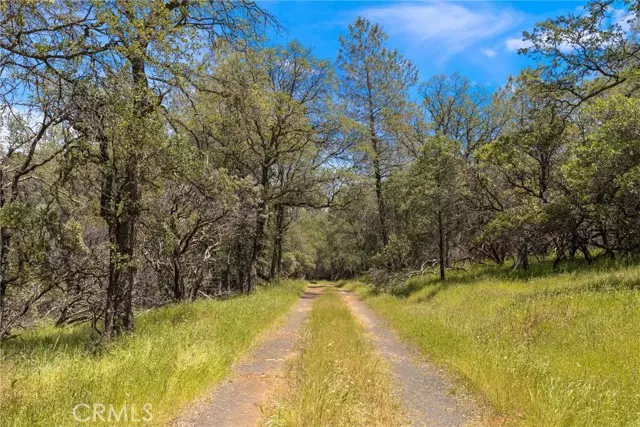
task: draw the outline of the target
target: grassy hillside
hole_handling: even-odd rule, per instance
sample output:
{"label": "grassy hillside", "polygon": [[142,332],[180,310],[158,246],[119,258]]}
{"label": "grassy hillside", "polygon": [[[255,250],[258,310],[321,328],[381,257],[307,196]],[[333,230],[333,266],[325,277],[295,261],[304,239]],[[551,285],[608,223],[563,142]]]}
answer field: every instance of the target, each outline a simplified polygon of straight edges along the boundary
{"label": "grassy hillside", "polygon": [[269,426],[346,426],[388,426],[404,425],[399,404],[391,396],[390,374],[374,352],[363,331],[342,299],[334,292],[328,292],[314,306],[302,342],[302,353],[294,361],[288,377],[290,389],[284,391],[277,404],[268,411],[269,416],[265,424]]}
{"label": "grassy hillside", "polygon": [[303,282],[288,282],[281,285],[264,289],[248,296],[242,296],[223,301],[201,301],[152,310],[138,315],[136,334],[121,339],[98,351],[92,347],[95,338],[86,326],[67,329],[43,328],[8,342],[0,361],[0,425],[20,427],[75,425],[72,413],[73,407],[80,403],[112,405],[119,410],[123,404],[135,405],[139,418],[143,415],[142,404],[152,404],[153,425],[159,425],[178,413],[181,407],[227,375],[233,362],[246,353],[261,331],[273,324],[298,298],[304,286]]}
{"label": "grassy hillside", "polygon": [[533,426],[640,426],[640,266],[602,266],[580,271],[554,272],[547,264],[539,264],[527,273],[518,275],[499,267],[473,267],[469,271],[453,273],[445,286],[431,276],[411,279],[404,287],[389,294],[376,295],[372,288],[356,286],[368,303],[398,331],[403,338],[419,347],[425,355],[450,368],[486,397],[499,413],[506,413],[511,424]]}

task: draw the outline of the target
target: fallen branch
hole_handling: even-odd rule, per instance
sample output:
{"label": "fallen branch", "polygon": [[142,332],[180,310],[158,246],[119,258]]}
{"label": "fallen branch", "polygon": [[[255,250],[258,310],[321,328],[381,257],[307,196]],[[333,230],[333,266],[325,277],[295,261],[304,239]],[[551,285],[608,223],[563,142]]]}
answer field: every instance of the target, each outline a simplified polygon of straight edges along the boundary
{"label": "fallen branch", "polygon": [[[439,261],[436,259],[431,259],[433,260],[428,260],[423,262],[419,270],[415,270],[408,273],[407,274],[407,278],[408,278],[423,274],[435,274],[435,273],[428,270],[425,270],[425,268],[431,268]],[[429,264],[428,266],[426,265]]]}

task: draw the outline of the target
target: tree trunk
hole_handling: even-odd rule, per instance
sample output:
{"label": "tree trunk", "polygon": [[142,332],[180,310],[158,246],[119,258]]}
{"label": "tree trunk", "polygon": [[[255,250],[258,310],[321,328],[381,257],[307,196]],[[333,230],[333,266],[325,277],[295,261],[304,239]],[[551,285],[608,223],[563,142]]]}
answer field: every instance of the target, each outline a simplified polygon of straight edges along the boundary
{"label": "tree trunk", "polygon": [[380,155],[378,141],[375,126],[375,119],[373,101],[371,94],[371,86],[368,76],[367,78],[367,86],[369,93],[368,103],[369,115],[369,129],[371,145],[373,153],[373,167],[375,184],[375,188],[378,211],[381,239],[384,247],[386,247],[388,243],[388,235],[386,219],[385,205],[382,192],[382,176],[380,162]]}
{"label": "tree trunk", "polygon": [[172,263],[173,285],[172,285],[174,297],[174,301],[181,301],[185,298],[185,294],[179,264],[176,258],[175,253],[173,256]]}
{"label": "tree trunk", "polygon": [[267,211],[266,201],[261,204],[257,214],[256,221],[253,244],[252,252],[249,265],[246,287],[244,291],[248,293],[252,291],[258,278],[257,269],[259,260],[263,249]]}
{"label": "tree trunk", "polygon": [[450,237],[448,232],[446,233],[445,234],[445,264],[447,268],[451,268],[450,244]]}
{"label": "tree trunk", "polygon": [[[8,332],[5,327],[6,319],[6,285],[8,270],[8,258],[9,238],[7,227],[1,227],[0,230],[0,343]],[[4,173],[3,168],[0,168],[0,208],[4,207],[5,201],[4,178]]]}
{"label": "tree trunk", "polygon": [[[134,262],[135,230],[137,215],[130,203],[124,203],[124,211],[121,218],[116,218],[111,228],[111,236],[112,247],[110,251],[110,271],[104,323],[104,332],[106,336],[111,337],[134,329],[134,321],[132,300],[136,269]],[[128,188],[127,194],[138,186],[129,183],[124,187]]]}
{"label": "tree trunk", "polygon": [[[106,141],[101,151],[103,163],[111,168],[105,176],[102,198],[104,214],[109,224],[111,245],[110,256],[110,271],[104,325],[104,334],[109,337],[134,329],[133,302],[133,291],[137,269],[135,263],[136,229],[139,216],[139,205],[141,198],[139,184],[139,165],[137,149],[141,148],[143,141],[138,129],[132,129],[132,142],[133,148],[125,160],[123,177],[122,194],[116,196],[113,192],[115,177],[114,165],[108,162],[108,147]],[[135,118],[134,125],[140,125],[151,112],[147,91],[149,87],[145,72],[145,61],[140,57],[134,57],[130,59],[134,87],[137,91],[133,104]]]}
{"label": "tree trunk", "polygon": [[[11,247],[11,241],[12,233],[10,229],[6,227],[1,227],[0,230],[0,343],[4,339],[8,337],[10,333],[10,329],[8,317],[9,316],[7,304],[7,289],[9,281],[9,258]],[[4,207],[7,202],[7,196],[5,188],[4,169],[0,167],[0,209]],[[15,198],[15,193],[17,193],[17,187],[12,186],[11,199]]]}
{"label": "tree trunk", "polygon": [[285,208],[281,205],[277,205],[275,208],[275,232],[273,244],[273,250],[269,278],[272,280],[279,276],[281,272],[282,246],[283,244]]}
{"label": "tree trunk", "polygon": [[556,254],[556,256],[553,263],[553,267],[556,268],[560,263],[561,262],[566,259],[566,255],[564,251],[557,251]]}
{"label": "tree trunk", "polygon": [[262,195],[262,200],[259,205],[257,213],[254,234],[253,245],[249,264],[247,281],[246,282],[245,292],[251,292],[255,285],[258,276],[257,272],[258,262],[262,253],[264,243],[266,220],[267,222],[267,213],[268,205],[267,201],[268,179],[269,167],[263,163],[261,175]]}
{"label": "tree trunk", "polygon": [[518,248],[517,257],[513,268],[517,270],[522,270],[526,271],[529,266],[528,247],[528,243],[522,243]]}
{"label": "tree trunk", "polygon": [[[230,281],[233,290],[241,292],[245,291],[246,284],[249,267],[249,258],[251,254],[246,254],[246,245],[240,238],[236,238],[235,240],[233,252],[236,268],[234,269],[236,278]],[[245,224],[243,223],[240,230],[240,235],[247,235],[249,232]],[[234,277],[231,274],[231,267],[233,263],[229,264],[230,277]]]}
{"label": "tree trunk", "polygon": [[8,270],[9,236],[4,226],[0,232],[0,312],[0,342],[9,334],[9,330],[6,324],[7,320],[6,293]]}
{"label": "tree trunk", "polygon": [[377,147],[375,157],[373,163],[374,167],[375,187],[378,210],[379,219],[380,227],[380,233],[383,245],[383,247],[386,247],[388,243],[388,234],[385,215],[385,205],[382,193],[382,179],[380,167],[380,164],[377,153]]}
{"label": "tree trunk", "polygon": [[445,234],[442,213],[441,211],[438,211],[438,222],[439,244],[439,262],[440,278],[442,281],[446,280],[445,273],[446,256],[445,251],[446,253],[445,242]]}
{"label": "tree trunk", "polygon": [[[223,280],[226,290],[227,294],[231,294],[231,259],[232,249],[229,249],[227,253],[225,269]],[[220,290],[221,295],[222,294],[222,290]]]}
{"label": "tree trunk", "polygon": [[615,254],[613,250],[610,246],[608,236],[608,232],[605,226],[601,225],[599,230],[601,235],[602,245],[605,250],[605,255],[608,255],[612,260],[615,259]]}
{"label": "tree trunk", "polygon": [[505,260],[505,256],[504,251],[503,251],[498,248],[493,244],[492,243],[489,247],[488,253],[491,259],[498,265],[503,265]]}
{"label": "tree trunk", "polygon": [[575,256],[577,252],[577,244],[576,246],[572,245],[569,249],[569,257],[571,260],[575,259]]}
{"label": "tree trunk", "polygon": [[100,135],[100,163],[105,170],[102,182],[100,203],[101,207],[101,216],[107,224],[110,244],[109,251],[109,272],[106,296],[104,318],[104,331],[105,335],[110,335],[114,334],[114,319],[118,304],[117,297],[118,293],[118,269],[119,259],[118,252],[116,248],[117,240],[117,230],[118,226],[113,205],[113,186],[114,174],[113,167],[110,163],[109,150],[109,145],[106,136]]}
{"label": "tree trunk", "polygon": [[592,257],[588,248],[585,244],[581,244],[580,246],[580,250],[583,254],[586,262],[587,262],[588,266],[592,264]]}
{"label": "tree trunk", "polygon": [[8,320],[6,293],[9,270],[9,261],[10,239],[11,237],[10,232],[5,226],[0,231],[0,342],[9,335],[10,329],[7,324]]}

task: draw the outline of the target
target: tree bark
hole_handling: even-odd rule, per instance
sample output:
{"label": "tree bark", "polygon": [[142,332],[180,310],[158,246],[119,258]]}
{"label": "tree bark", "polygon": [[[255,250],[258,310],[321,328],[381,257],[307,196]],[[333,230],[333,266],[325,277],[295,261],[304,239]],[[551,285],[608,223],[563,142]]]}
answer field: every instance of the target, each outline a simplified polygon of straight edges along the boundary
{"label": "tree bark", "polygon": [[580,250],[583,254],[584,258],[588,265],[591,265],[592,263],[592,257],[588,248],[585,244],[581,244],[580,246]]}
{"label": "tree bark", "polygon": [[252,252],[250,260],[247,281],[244,291],[248,293],[252,291],[255,286],[258,275],[257,269],[259,260],[263,249],[267,211],[266,202],[262,202],[257,213],[255,229]]}
{"label": "tree bark", "polygon": [[446,232],[444,238],[445,236],[445,264],[447,268],[450,268],[451,266],[450,241],[450,237],[448,232]]}
{"label": "tree bark", "polygon": [[[7,288],[11,280],[9,277],[9,259],[11,251],[11,244],[13,232],[9,227],[1,227],[0,230],[0,342],[10,335],[12,321],[9,316],[7,304]],[[10,187],[7,194],[4,171],[3,168],[0,168],[0,209],[4,207],[7,203],[11,203],[17,200],[19,189],[18,185],[20,176],[16,175],[11,179]]]}
{"label": "tree bark", "polygon": [[6,229],[4,226],[0,232],[1,243],[0,241],[0,342],[10,333],[6,324],[7,318],[6,293],[8,270],[9,235],[7,234]]}
{"label": "tree bark", "polygon": [[247,292],[252,292],[258,277],[257,270],[259,260],[263,250],[268,206],[267,198],[269,166],[267,164],[263,164],[261,174],[262,198],[257,211],[252,251],[250,259],[246,284],[244,291]]}
{"label": "tree bark", "polygon": [[179,263],[175,254],[172,260],[173,287],[174,301],[181,301],[185,298],[185,294],[181,274]]}
{"label": "tree bark", "polygon": [[[232,249],[230,248],[227,253],[225,269],[223,278],[223,282],[226,289],[227,294],[231,294],[231,259]],[[222,289],[220,289],[220,293],[222,293]]]}
{"label": "tree bark", "polygon": [[[11,235],[10,230],[6,227],[2,227],[0,230],[0,343],[9,333],[8,327],[6,325],[7,318],[6,295],[6,290],[8,278],[9,268],[8,269],[10,243]],[[3,179],[4,175],[2,170],[0,170],[0,209],[5,205],[5,196],[4,183]]]}
{"label": "tree bark", "polygon": [[375,190],[378,209],[380,232],[380,236],[382,241],[383,247],[386,247],[388,243],[388,232],[387,230],[385,205],[382,192],[382,176],[380,162],[380,152],[376,132],[376,128],[371,85],[368,75],[367,76],[368,101],[369,119],[369,129],[371,145],[373,153],[373,168],[375,184]]}
{"label": "tree bark", "polygon": [[382,193],[382,177],[380,167],[380,163],[376,152],[376,157],[373,162],[374,167],[375,187],[378,210],[380,226],[380,233],[382,241],[384,247],[386,247],[388,243],[388,234],[385,213],[385,205]]}
{"label": "tree bark", "polygon": [[446,268],[446,261],[445,234],[443,220],[442,211],[438,210],[438,222],[439,244],[439,262],[440,278],[442,281],[446,280],[446,272],[445,274]]}
{"label": "tree bark", "polygon": [[[124,204],[123,218],[116,218],[111,227],[112,231],[110,238],[112,245],[110,252],[110,271],[104,323],[104,334],[109,337],[118,335],[123,332],[133,330],[134,326],[133,305],[132,300],[136,269],[134,262],[134,252],[136,233],[135,229],[137,216],[129,202]],[[128,194],[133,189],[129,188]]]}
{"label": "tree bark", "polygon": [[269,278],[272,280],[279,276],[281,272],[282,249],[284,230],[285,208],[281,205],[277,205],[275,208],[275,232],[273,244],[273,250]]}
{"label": "tree bark", "polygon": [[514,269],[519,270],[524,270],[524,271],[528,270],[529,264],[529,259],[528,255],[529,249],[527,243],[522,243],[518,248],[516,261],[514,265]]}
{"label": "tree bark", "polygon": [[[135,263],[136,229],[139,216],[139,205],[141,198],[139,184],[139,163],[137,153],[143,142],[136,129],[132,129],[132,141],[133,149],[125,160],[123,179],[122,194],[117,197],[113,193],[114,173],[111,169],[106,175],[102,196],[110,230],[111,249],[110,254],[110,271],[104,325],[104,332],[107,337],[115,336],[123,332],[134,330],[133,301],[133,292],[137,270]],[[149,87],[145,72],[145,61],[139,57],[130,58],[134,88],[136,92],[133,104],[135,118],[134,125],[139,124],[149,115],[150,109],[147,91]],[[105,145],[103,153],[108,161],[108,152]],[[108,167],[114,167],[107,162]],[[110,191],[105,193],[105,189]]]}

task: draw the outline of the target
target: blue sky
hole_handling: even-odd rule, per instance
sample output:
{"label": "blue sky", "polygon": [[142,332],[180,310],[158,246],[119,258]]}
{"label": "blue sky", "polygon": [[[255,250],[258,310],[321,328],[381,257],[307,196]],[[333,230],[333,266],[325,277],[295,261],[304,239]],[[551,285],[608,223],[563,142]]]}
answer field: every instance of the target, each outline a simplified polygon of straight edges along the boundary
{"label": "blue sky", "polygon": [[283,40],[295,39],[312,48],[317,57],[335,60],[339,44],[338,35],[347,31],[347,25],[358,16],[364,16],[382,25],[390,37],[389,45],[399,50],[419,67],[421,80],[425,80],[434,74],[460,72],[476,84],[494,88],[503,84],[509,75],[515,74],[532,61],[517,54],[517,49],[522,45],[521,34],[523,30],[532,29],[535,23],[549,17],[580,10],[585,1],[554,1],[440,2],[434,1],[414,2],[362,1],[262,1],[260,5],[276,16],[287,31],[279,37]]}

